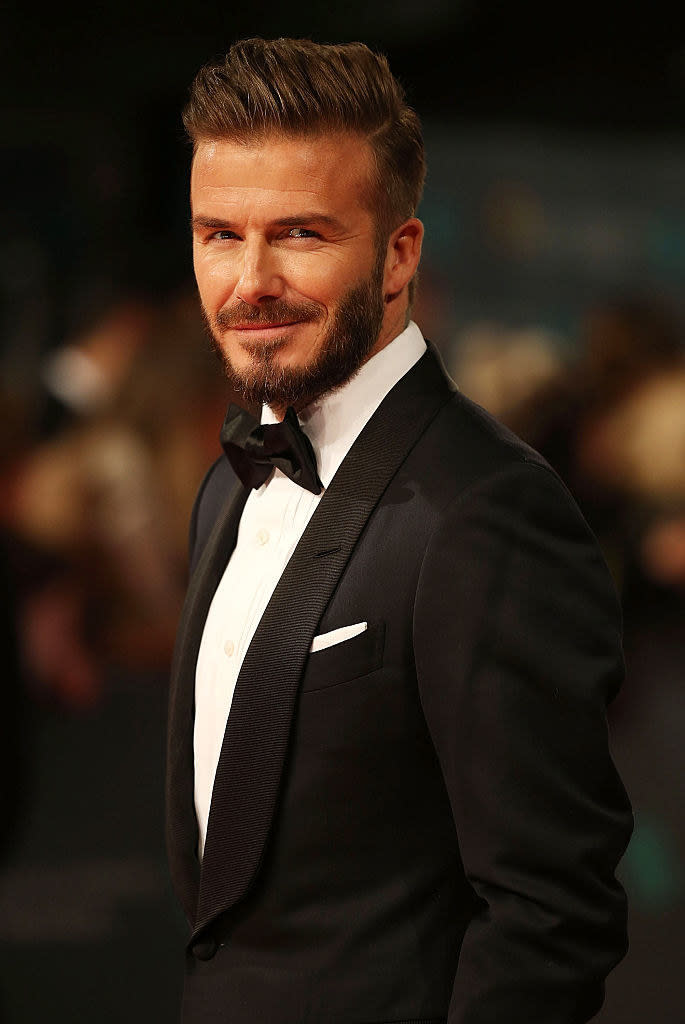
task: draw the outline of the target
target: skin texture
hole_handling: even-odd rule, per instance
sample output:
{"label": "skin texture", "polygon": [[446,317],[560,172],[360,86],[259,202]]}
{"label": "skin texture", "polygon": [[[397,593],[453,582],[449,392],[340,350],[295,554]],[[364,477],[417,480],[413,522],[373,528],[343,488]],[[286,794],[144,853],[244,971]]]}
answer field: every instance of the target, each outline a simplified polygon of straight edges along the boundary
{"label": "skin texture", "polygon": [[[348,317],[350,304],[361,299],[363,310],[372,307],[368,291],[381,287],[378,319],[371,315],[373,334],[357,360],[356,368],[395,338],[405,327],[408,307],[407,287],[419,263],[423,226],[415,217],[402,222],[379,248],[374,215],[365,205],[372,158],[368,144],[356,135],[342,134],[299,138],[269,136],[255,145],[223,140],[202,140],[196,148],[191,177],[191,196],[194,266],[204,313],[216,345],[238,383],[282,372],[289,376],[313,368]],[[318,395],[310,388],[305,397],[307,403],[331,388],[323,376]],[[275,399],[270,402],[277,413],[284,414],[286,404]]]}

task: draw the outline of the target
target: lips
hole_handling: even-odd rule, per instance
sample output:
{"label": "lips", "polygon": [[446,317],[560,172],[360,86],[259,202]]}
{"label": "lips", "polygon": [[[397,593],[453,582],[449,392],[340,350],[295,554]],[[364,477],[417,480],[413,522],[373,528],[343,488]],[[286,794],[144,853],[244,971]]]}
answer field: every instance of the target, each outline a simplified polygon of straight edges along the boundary
{"label": "lips", "polygon": [[266,329],[273,329],[294,326],[303,321],[288,321],[275,323],[268,322],[241,324],[232,325],[230,329],[244,331],[262,331]]}
{"label": "lips", "polygon": [[230,306],[220,310],[211,318],[211,325],[215,331],[258,332],[272,332],[278,330],[285,330],[306,323],[312,323],[323,319],[325,312],[319,304],[303,300],[297,303],[273,299],[258,306],[239,300]]}

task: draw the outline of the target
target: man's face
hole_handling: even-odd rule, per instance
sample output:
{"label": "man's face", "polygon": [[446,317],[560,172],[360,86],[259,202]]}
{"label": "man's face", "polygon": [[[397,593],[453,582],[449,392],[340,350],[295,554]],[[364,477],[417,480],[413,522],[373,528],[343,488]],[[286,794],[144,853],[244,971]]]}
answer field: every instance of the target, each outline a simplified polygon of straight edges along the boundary
{"label": "man's face", "polygon": [[299,409],[346,382],[371,353],[392,339],[384,337],[383,289],[385,250],[377,245],[375,220],[361,200],[368,188],[372,157],[367,144],[357,136],[340,135],[305,138],[269,137],[255,145],[224,141],[201,141],[195,153],[191,178],[194,266],[204,313],[215,345],[235,383],[249,401],[267,402],[280,411],[291,403]]}

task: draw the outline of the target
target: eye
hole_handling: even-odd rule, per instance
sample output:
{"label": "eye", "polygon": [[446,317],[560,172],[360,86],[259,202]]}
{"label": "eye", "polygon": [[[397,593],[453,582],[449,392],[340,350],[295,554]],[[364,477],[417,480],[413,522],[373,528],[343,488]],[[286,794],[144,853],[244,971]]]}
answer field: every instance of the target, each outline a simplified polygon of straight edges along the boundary
{"label": "eye", "polygon": [[319,238],[320,236],[316,231],[300,227],[293,227],[288,230],[287,237],[294,238]]}
{"label": "eye", "polygon": [[234,239],[238,236],[232,231],[227,229],[223,229],[213,233],[210,237],[213,240],[223,241],[228,240]]}

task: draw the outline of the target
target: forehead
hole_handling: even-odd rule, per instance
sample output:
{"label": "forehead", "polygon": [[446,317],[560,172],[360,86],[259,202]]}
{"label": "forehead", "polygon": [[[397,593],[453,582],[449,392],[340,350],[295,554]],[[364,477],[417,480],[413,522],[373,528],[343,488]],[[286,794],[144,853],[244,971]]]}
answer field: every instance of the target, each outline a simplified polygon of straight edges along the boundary
{"label": "forehead", "polygon": [[194,213],[199,212],[198,205],[219,204],[266,207],[315,203],[339,214],[346,210],[351,214],[365,209],[370,187],[373,159],[368,141],[356,135],[342,134],[295,138],[280,136],[269,136],[253,144],[226,140],[203,140],[198,143],[193,160],[191,176],[191,201]]}

